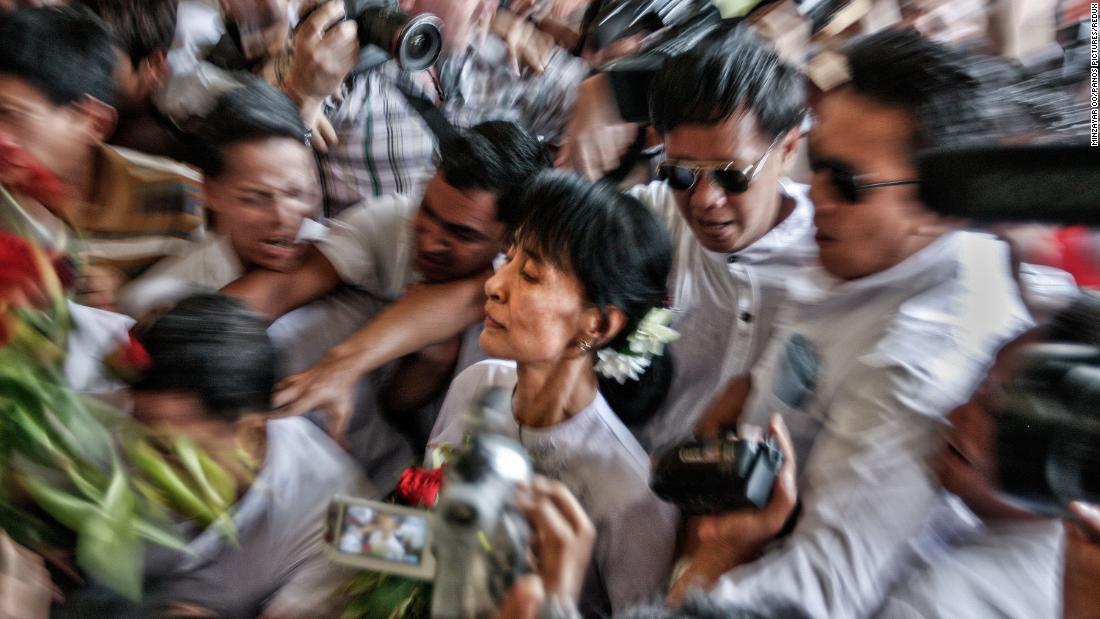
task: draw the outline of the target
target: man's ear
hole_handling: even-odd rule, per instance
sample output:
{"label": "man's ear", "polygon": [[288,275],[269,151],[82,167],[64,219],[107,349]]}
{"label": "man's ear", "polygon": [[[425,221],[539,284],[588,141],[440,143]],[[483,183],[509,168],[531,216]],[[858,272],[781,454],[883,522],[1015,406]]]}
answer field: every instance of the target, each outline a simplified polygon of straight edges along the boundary
{"label": "man's ear", "polygon": [[97,143],[106,141],[114,132],[117,124],[117,112],[115,108],[90,95],[84,95],[81,99],[71,104],[75,109],[86,121],[85,125],[89,141]]}
{"label": "man's ear", "polygon": [[166,50],[159,49],[154,51],[141,60],[138,69],[142,82],[144,92],[150,96],[168,76],[169,68],[166,59]]}
{"label": "man's ear", "polygon": [[598,348],[614,338],[620,333],[627,323],[627,317],[622,310],[614,306],[607,306],[602,314],[598,308],[592,308],[586,309],[582,319],[580,338],[584,341],[589,343],[593,348]]}
{"label": "man's ear", "polygon": [[791,129],[781,138],[780,142],[777,146],[781,159],[781,168],[784,174],[788,173],[793,165],[800,149],[801,143],[801,124]]}

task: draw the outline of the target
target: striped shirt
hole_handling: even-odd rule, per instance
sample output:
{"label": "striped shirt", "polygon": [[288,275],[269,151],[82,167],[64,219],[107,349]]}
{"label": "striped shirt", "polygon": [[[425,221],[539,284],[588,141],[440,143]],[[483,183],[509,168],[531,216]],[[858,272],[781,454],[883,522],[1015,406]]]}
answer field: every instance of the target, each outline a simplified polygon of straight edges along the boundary
{"label": "striped shirt", "polygon": [[391,62],[352,76],[345,85],[343,102],[326,110],[340,142],[320,157],[328,215],[333,216],[356,203],[397,192],[417,200],[435,170],[436,139],[423,119],[409,104],[399,88],[441,103],[443,115],[456,126],[467,127],[489,120],[513,120],[552,143],[560,137],[572,107],[577,86],[589,73],[586,63],[561,50],[555,51],[541,75],[525,72],[513,74],[501,41],[490,36],[478,49],[440,61],[440,80],[433,85],[426,74],[410,75]]}
{"label": "striped shirt", "polygon": [[189,167],[171,160],[152,156],[121,148],[102,145],[96,159],[97,170],[93,201],[75,215],[72,222],[78,234],[77,254],[91,264],[116,268],[132,279],[163,257],[180,254],[204,235],[204,222],[201,174]]}

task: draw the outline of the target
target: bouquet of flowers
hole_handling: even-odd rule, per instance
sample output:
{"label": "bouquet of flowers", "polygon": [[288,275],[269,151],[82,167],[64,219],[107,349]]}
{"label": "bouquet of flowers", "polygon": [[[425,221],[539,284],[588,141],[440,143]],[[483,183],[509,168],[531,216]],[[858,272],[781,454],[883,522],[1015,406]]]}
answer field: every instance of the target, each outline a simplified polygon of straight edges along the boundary
{"label": "bouquet of flowers", "polygon": [[[67,336],[71,328],[64,278],[71,282],[72,269],[62,250],[42,241],[35,217],[16,199],[17,195],[50,207],[56,197],[56,179],[0,135],[0,227],[9,232],[0,231],[0,528],[22,545],[42,554],[73,549],[76,564],[88,577],[134,600],[141,596],[143,544],[149,542],[186,552],[186,546],[173,530],[173,519],[185,517],[232,532],[228,510],[237,495],[234,477],[188,441],[161,442],[122,413],[94,399],[78,396],[68,387],[62,373]],[[114,358],[129,371],[140,372],[149,357],[133,342]]]}

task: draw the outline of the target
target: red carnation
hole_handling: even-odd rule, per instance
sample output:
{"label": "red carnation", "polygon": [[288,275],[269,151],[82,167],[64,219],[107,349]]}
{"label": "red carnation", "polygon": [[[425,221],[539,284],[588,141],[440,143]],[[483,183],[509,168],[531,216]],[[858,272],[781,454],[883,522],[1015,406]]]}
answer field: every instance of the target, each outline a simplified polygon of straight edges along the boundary
{"label": "red carnation", "polygon": [[395,492],[396,499],[404,504],[417,507],[430,508],[436,504],[443,480],[444,467],[429,470],[424,468],[410,467],[403,471]]}

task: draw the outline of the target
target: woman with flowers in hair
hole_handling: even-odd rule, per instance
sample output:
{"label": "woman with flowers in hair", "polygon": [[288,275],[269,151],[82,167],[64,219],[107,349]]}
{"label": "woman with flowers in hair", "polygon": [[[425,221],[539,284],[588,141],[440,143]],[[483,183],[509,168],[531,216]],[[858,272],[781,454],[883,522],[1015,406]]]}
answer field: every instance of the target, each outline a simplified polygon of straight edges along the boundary
{"label": "woman with flowers in hair", "polygon": [[466,412],[486,388],[502,387],[513,392],[511,404],[515,424],[506,430],[530,452],[536,471],[569,487],[596,526],[596,544],[585,581],[574,585],[582,590],[581,611],[586,615],[609,614],[648,600],[663,593],[672,564],[678,518],[676,508],[657,499],[648,488],[649,458],[601,393],[599,371],[622,383],[640,378],[675,334],[664,326],[668,318],[660,308],[671,261],[670,240],[660,222],[642,204],[607,187],[561,172],[547,172],[536,178],[521,199],[539,203],[520,226],[504,264],[486,284],[486,318],[480,344],[493,359],[472,366],[454,379],[429,442],[429,454],[438,446],[462,444]]}

